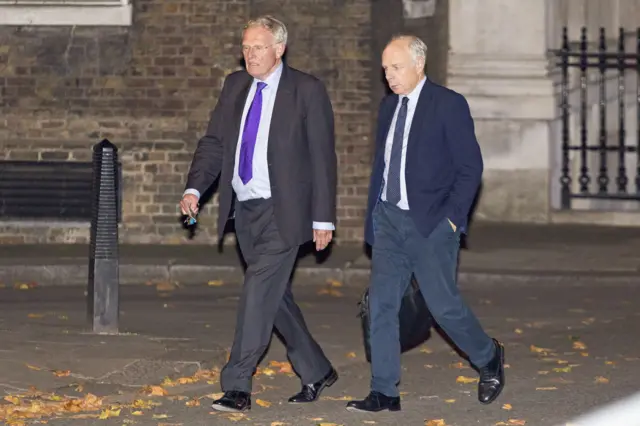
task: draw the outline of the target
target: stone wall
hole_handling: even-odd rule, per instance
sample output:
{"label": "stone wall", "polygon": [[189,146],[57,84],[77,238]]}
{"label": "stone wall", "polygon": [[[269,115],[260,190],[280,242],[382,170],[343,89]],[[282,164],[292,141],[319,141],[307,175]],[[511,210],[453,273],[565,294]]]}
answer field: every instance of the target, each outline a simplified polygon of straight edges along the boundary
{"label": "stone wall", "polygon": [[[285,21],[289,28],[290,42],[287,58],[290,65],[314,74],[323,80],[329,89],[336,116],[337,150],[339,161],[338,242],[360,242],[368,181],[371,140],[369,51],[370,35],[369,0],[135,0],[134,26],[129,28],[75,27],[0,27],[0,154],[6,159],[89,161],[93,144],[106,137],[118,146],[124,172],[122,241],[136,243],[214,242],[216,213],[214,196],[200,215],[198,230],[191,239],[181,223],[177,207],[193,151],[219,94],[225,75],[240,67],[240,38],[243,25],[250,17],[269,12]],[[88,223],[20,222],[0,222],[0,243],[43,242],[85,242],[88,237]]]}

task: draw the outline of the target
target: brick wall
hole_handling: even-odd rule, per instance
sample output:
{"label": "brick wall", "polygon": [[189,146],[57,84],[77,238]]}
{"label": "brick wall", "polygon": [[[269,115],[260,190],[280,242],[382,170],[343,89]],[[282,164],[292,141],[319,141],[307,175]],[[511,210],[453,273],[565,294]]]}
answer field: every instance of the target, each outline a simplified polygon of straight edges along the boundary
{"label": "brick wall", "polygon": [[[338,242],[361,241],[364,208],[368,181],[371,140],[369,73],[369,0],[135,0],[134,26],[130,28],[0,27],[0,154],[6,159],[89,160],[93,143],[107,137],[118,146],[124,172],[122,241],[138,243],[212,242],[215,237],[216,197],[211,200],[200,216],[198,230],[192,239],[182,225],[177,208],[191,156],[217,98],[225,75],[239,67],[241,28],[248,18],[267,11],[286,21],[290,34],[288,64],[321,77],[329,89],[336,115],[337,149],[340,164]],[[88,237],[88,224],[0,222],[0,242],[85,242]]]}

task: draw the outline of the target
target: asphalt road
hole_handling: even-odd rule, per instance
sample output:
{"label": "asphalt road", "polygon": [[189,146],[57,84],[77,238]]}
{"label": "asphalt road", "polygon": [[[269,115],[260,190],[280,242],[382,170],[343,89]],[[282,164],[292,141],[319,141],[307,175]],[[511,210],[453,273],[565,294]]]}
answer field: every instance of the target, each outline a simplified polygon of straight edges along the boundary
{"label": "asphalt road", "polygon": [[[403,356],[402,412],[363,416],[345,411],[345,400],[368,394],[369,370],[363,354],[357,308],[360,291],[347,288],[297,288],[295,294],[310,327],[339,372],[340,379],[315,405],[289,406],[285,400],[300,388],[298,379],[272,366],[272,371],[261,370],[254,380],[254,407],[246,416],[215,415],[209,407],[212,395],[220,391],[215,375],[179,386],[163,386],[168,395],[150,397],[148,385],[160,385],[164,377],[190,377],[198,368],[212,369],[224,359],[225,349],[231,345],[239,287],[229,285],[176,287],[164,283],[159,286],[129,286],[122,288],[120,336],[95,336],[86,329],[83,287],[34,288],[27,290],[0,288],[0,391],[10,397],[0,405],[0,415],[11,402],[11,396],[22,395],[32,386],[40,391],[55,392],[58,398],[85,397],[89,392],[105,400],[100,410],[57,411],[52,417],[39,415],[23,424],[46,419],[50,425],[218,425],[231,424],[262,425],[414,425],[487,426],[500,425],[553,426],[566,423],[576,415],[636,392],[640,375],[640,340],[638,334],[640,287],[625,285],[603,287],[596,283],[579,287],[468,285],[462,291],[490,334],[505,343],[508,367],[506,389],[496,403],[485,407],[476,400],[476,383],[458,383],[459,376],[474,378],[478,375],[436,334],[429,342]],[[275,337],[261,367],[286,360],[282,344]],[[137,409],[129,406],[135,398],[158,404]],[[19,403],[47,400],[47,396],[36,395]],[[103,412],[104,420],[94,418]]]}

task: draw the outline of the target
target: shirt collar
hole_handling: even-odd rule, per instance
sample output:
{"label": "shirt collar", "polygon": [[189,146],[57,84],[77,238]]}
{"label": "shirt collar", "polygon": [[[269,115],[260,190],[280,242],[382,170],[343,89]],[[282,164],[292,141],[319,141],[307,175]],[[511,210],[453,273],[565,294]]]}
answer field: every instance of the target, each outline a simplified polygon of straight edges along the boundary
{"label": "shirt collar", "polygon": [[416,105],[423,87],[425,84],[426,80],[426,76],[424,76],[417,85],[407,96],[409,100],[409,103],[414,106]]}
{"label": "shirt collar", "polygon": [[274,70],[274,72],[267,77],[264,81],[256,78],[254,78],[254,83],[261,82],[262,82],[266,83],[267,87],[275,87],[279,82],[283,69],[283,63],[281,62],[278,67]]}

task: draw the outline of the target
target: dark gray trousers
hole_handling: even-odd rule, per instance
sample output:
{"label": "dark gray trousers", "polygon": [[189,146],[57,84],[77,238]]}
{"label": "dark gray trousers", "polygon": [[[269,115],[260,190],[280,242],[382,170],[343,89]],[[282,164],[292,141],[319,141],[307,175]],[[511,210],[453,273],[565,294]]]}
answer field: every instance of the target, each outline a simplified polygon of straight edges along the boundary
{"label": "dark gray trousers", "polygon": [[253,375],[260,359],[268,347],[274,326],[282,336],[292,367],[300,377],[303,384],[310,384],[321,380],[330,370],[331,364],[308,330],[301,312],[294,300],[291,288],[291,277],[299,247],[291,247],[284,243],[277,228],[272,200],[257,199],[236,203],[236,216],[235,220],[237,240],[247,265],[242,295],[238,306],[235,336],[229,360],[221,372],[221,385],[223,391],[236,391],[251,392]]}
{"label": "dark gray trousers", "polygon": [[408,213],[391,204],[379,201],[373,210],[373,221],[375,240],[372,249],[372,271],[369,298],[371,321],[371,333],[370,337],[372,356],[371,368],[372,372],[371,389],[392,397],[399,396],[397,386],[401,377],[399,329],[398,314],[403,296],[413,273],[418,283],[432,316],[450,338],[468,357],[475,366],[484,367],[494,355],[494,344],[459,293],[456,280],[460,230],[454,231],[445,217],[426,239],[420,234]]}

